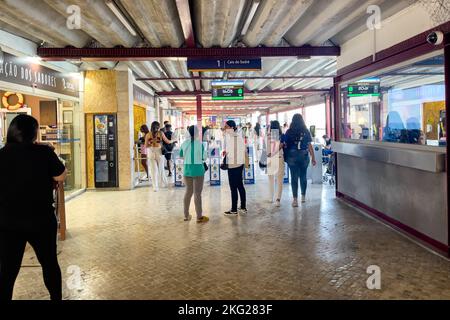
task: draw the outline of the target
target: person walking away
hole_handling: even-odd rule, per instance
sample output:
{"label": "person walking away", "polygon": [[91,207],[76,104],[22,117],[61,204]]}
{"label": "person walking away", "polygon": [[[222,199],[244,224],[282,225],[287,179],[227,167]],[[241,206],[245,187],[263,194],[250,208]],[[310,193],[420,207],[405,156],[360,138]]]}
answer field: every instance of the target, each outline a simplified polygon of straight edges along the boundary
{"label": "person walking away", "polygon": [[301,196],[302,203],[306,201],[307,181],[307,169],[309,165],[311,155],[313,167],[316,165],[315,157],[312,145],[311,146],[312,139],[311,135],[305,124],[303,117],[299,114],[295,114],[293,117],[292,122],[284,137],[283,141],[285,144],[286,159],[291,173],[291,181],[293,196],[293,206],[298,208],[298,182],[300,178]]}
{"label": "person walking away", "polygon": [[177,141],[172,141],[166,138],[165,134],[160,130],[160,125],[158,121],[154,121],[151,126],[150,132],[145,136],[145,144],[147,147],[148,164],[152,182],[153,189],[156,193],[159,189],[160,182],[166,181],[165,185],[167,185],[167,181],[164,174],[164,165],[162,159],[162,143],[163,141],[169,144]]}
{"label": "person walking away", "polygon": [[149,132],[148,126],[144,124],[144,125],[141,126],[140,131],[143,136],[139,139],[140,145],[140,149],[141,163],[145,171],[146,175],[147,176],[143,179],[148,181],[149,175],[148,165],[147,152],[147,148],[145,142],[145,137]]}
{"label": "person walking away", "polygon": [[191,126],[188,130],[191,137],[182,143],[180,150],[180,157],[184,159],[184,177],[186,188],[184,199],[184,221],[190,221],[193,217],[189,214],[189,210],[192,197],[194,194],[194,201],[197,218],[197,223],[204,223],[209,221],[208,217],[203,215],[202,204],[202,195],[205,171],[204,162],[206,159],[206,151],[199,137],[197,126]]}
{"label": "person walking away", "polygon": [[267,137],[267,151],[267,172],[269,180],[269,189],[270,197],[269,199],[270,203],[273,203],[275,197],[275,205],[280,208],[281,204],[281,200],[283,188],[285,165],[284,166],[283,146],[281,142],[282,136],[282,129],[279,122],[275,120],[270,122],[270,131]]}
{"label": "person walking away", "polygon": [[255,161],[256,162],[261,158],[262,148],[262,133],[261,126],[259,122],[257,122],[254,128],[254,134],[253,136],[254,140],[255,156],[256,156]]}
{"label": "person walking away", "polygon": [[[232,205],[231,210],[225,212],[225,215],[231,216],[235,216],[239,213],[243,214],[247,214],[246,199],[246,191],[243,182],[243,174],[244,166],[248,168],[249,166],[249,161],[247,152],[247,148],[244,142],[242,135],[238,133],[236,123],[232,120],[228,120],[225,125],[225,149],[224,153],[228,164],[228,176],[231,194],[231,199]],[[238,195],[241,201],[241,206],[238,212]]]}
{"label": "person walking away", "polygon": [[[167,168],[169,172],[168,177],[172,177],[172,166],[171,162],[174,145],[174,143],[168,144],[164,141],[163,142],[163,147],[165,151],[164,153],[165,159],[167,163]],[[165,135],[167,139],[172,140],[173,137],[172,126],[169,122],[165,126]]]}
{"label": "person walking away", "polygon": [[18,115],[10,124],[7,134],[7,141],[5,147],[0,150],[0,167],[4,168],[0,182],[0,301],[12,300],[15,281],[20,270],[27,242],[31,245],[42,268],[44,282],[52,300],[62,300],[62,287],[61,272],[57,257],[57,219],[55,213],[53,191],[55,183],[63,183],[66,176],[66,169],[55,153],[49,146],[36,143],[39,129],[39,125],[36,119],[27,115]]}

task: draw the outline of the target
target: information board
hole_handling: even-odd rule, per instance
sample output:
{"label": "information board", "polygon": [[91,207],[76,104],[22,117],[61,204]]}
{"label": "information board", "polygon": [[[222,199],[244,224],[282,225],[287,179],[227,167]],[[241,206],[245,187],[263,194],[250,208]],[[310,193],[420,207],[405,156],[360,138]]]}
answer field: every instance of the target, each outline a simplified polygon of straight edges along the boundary
{"label": "information board", "polygon": [[262,70],[262,65],[261,58],[254,58],[250,59],[187,59],[187,67],[189,71],[194,72],[219,71],[258,71]]}
{"label": "information board", "polygon": [[379,83],[355,83],[353,84],[349,84],[348,87],[348,97],[352,97],[371,96],[380,96],[380,87]]}
{"label": "information board", "polygon": [[244,100],[244,85],[243,81],[215,81],[211,83],[212,93],[212,100]]}

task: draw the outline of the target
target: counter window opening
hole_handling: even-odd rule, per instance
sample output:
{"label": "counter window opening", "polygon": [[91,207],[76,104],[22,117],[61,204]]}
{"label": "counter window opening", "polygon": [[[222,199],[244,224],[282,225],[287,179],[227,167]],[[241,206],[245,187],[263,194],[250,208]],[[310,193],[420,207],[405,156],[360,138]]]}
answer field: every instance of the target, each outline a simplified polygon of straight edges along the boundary
{"label": "counter window opening", "polygon": [[360,140],[435,146],[446,146],[445,99],[445,77],[444,54],[440,52],[431,56],[423,57],[380,73],[351,81],[341,85],[341,140]]}

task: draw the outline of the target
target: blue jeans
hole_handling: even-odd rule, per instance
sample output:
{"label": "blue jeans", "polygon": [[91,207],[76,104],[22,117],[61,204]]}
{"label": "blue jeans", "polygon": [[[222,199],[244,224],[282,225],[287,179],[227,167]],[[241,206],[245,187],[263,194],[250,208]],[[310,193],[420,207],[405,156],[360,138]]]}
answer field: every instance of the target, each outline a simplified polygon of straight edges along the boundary
{"label": "blue jeans", "polygon": [[291,181],[293,196],[294,198],[298,198],[298,182],[300,178],[301,195],[306,195],[307,185],[307,171],[310,161],[308,150],[302,150],[292,149],[288,150],[287,161],[290,169],[291,177]]}

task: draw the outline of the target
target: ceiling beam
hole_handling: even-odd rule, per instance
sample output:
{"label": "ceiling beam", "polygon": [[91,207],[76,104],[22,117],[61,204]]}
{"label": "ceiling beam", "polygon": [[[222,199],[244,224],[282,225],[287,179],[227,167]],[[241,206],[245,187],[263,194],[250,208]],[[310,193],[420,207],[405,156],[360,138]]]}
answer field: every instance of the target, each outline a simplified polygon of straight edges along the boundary
{"label": "ceiling beam", "polygon": [[[250,80],[263,79],[278,80],[301,79],[333,79],[335,76],[315,75],[317,76],[259,76],[237,77],[228,77],[228,80]],[[222,77],[207,77],[195,76],[199,73],[194,71],[194,77],[178,77],[160,78],[156,77],[142,78],[137,78],[136,81],[151,81],[186,80],[222,80]]]}
{"label": "ceiling beam", "polygon": [[[286,105],[291,103],[287,100],[283,101],[278,100],[266,101],[251,101],[245,100],[243,101],[203,101],[202,104],[203,107],[229,106],[237,107],[242,106],[250,106],[254,105],[258,106],[265,105]],[[175,101],[171,103],[172,106],[181,108],[186,107],[192,107],[196,106],[196,101],[188,102],[181,102]]]}
{"label": "ceiling beam", "polygon": [[340,47],[334,46],[304,46],[300,47],[258,47],[254,48],[240,47],[214,48],[109,48],[75,48],[71,47],[63,48],[38,48],[37,55],[46,61],[74,60],[93,61],[118,61],[141,60],[172,58],[199,58],[204,59],[211,58],[226,59],[272,57],[300,57],[323,56],[331,56],[335,57],[340,55],[341,51]]}
{"label": "ceiling beam", "polygon": [[185,45],[188,47],[193,48],[196,46],[193,27],[191,16],[191,14],[189,4],[189,0],[176,0],[176,5],[180,19],[185,40]]}
{"label": "ceiling beam", "polygon": [[[251,96],[251,95],[264,94],[274,95],[293,94],[298,94],[319,93],[327,93],[330,91],[327,89],[293,89],[273,90],[269,90],[251,91],[246,89],[244,93]],[[170,97],[171,96],[191,96],[202,95],[204,96],[211,95],[210,91],[168,91],[163,92],[156,92],[157,95]]]}

